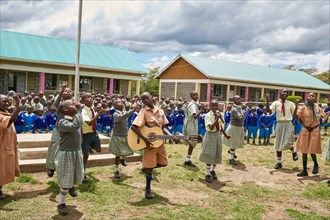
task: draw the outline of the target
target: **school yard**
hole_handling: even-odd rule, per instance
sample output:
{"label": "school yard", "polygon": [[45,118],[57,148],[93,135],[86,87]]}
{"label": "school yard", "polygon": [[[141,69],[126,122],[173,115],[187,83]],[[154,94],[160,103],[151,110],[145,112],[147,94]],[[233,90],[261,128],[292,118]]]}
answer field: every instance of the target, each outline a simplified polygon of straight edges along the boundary
{"label": "school yard", "polygon": [[[284,170],[274,170],[273,167],[276,162],[276,157],[272,146],[261,146],[245,145],[244,149],[237,151],[238,159],[240,163],[236,166],[228,165],[227,146],[223,151],[223,164],[216,166],[219,180],[209,184],[204,181],[205,171],[205,165],[196,161],[200,145],[195,150],[193,154],[193,161],[197,163],[197,168],[189,168],[182,165],[188,148],[183,145],[167,144],[169,167],[157,169],[151,187],[156,196],[149,201],[144,198],[145,177],[141,174],[141,162],[129,163],[128,167],[120,168],[123,176],[120,180],[113,179],[113,166],[97,167],[88,169],[88,175],[91,179],[90,183],[79,186],[79,195],[75,198],[68,196],[66,201],[69,211],[69,216],[59,216],[56,209],[59,189],[56,183],[56,177],[48,178],[45,172],[24,174],[14,183],[4,186],[4,192],[10,195],[4,200],[0,201],[0,220],[19,219],[127,219],[139,220],[152,219],[215,219],[309,219],[330,219],[330,186],[325,182],[330,176],[330,163],[325,163],[319,154],[320,174],[316,175],[311,174],[312,162],[309,157],[309,166],[310,176],[306,177],[296,177],[297,172],[302,168],[301,154],[298,161],[294,162],[290,152],[285,152],[283,159]],[[328,137],[322,137],[323,146]]]}

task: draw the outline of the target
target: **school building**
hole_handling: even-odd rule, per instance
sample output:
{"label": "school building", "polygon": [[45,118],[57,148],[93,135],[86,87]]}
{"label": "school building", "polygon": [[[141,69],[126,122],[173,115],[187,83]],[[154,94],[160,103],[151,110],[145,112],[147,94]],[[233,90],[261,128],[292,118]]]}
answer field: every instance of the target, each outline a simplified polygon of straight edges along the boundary
{"label": "school building", "polygon": [[259,102],[261,97],[265,98],[266,94],[270,94],[272,102],[279,97],[281,88],[289,89],[290,95],[302,96],[305,101],[308,92],[314,92],[317,96],[317,102],[322,97],[327,96],[330,101],[330,85],[327,84],[304,72],[273,68],[213,59],[203,58],[184,55],[179,55],[155,76],[160,79],[159,97],[189,97],[190,92],[195,91],[199,92],[201,102],[208,102],[213,98],[226,103],[231,102],[234,95],[240,95],[243,101]]}
{"label": "school building", "polygon": [[[43,91],[46,95],[56,90],[60,90],[63,84],[67,83],[70,88],[74,91],[76,56],[76,41],[14,32],[4,30],[0,30],[0,93],[5,94],[8,90],[13,90],[22,94],[26,90],[33,92]],[[135,90],[137,94],[140,92],[140,81],[142,76],[147,74],[147,70],[125,49],[110,46],[87,43],[82,42],[80,50],[79,87],[79,92],[89,92],[114,94],[131,95],[132,83],[135,85]]]}

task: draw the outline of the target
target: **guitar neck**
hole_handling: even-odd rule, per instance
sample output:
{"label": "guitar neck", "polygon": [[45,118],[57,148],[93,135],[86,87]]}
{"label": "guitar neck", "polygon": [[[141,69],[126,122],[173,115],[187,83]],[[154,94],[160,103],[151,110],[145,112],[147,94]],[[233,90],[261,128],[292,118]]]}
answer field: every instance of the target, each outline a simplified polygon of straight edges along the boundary
{"label": "guitar neck", "polygon": [[174,136],[164,135],[156,135],[155,138],[159,140],[173,139],[171,138],[175,137],[179,139],[189,139],[189,136],[184,136],[178,135]]}

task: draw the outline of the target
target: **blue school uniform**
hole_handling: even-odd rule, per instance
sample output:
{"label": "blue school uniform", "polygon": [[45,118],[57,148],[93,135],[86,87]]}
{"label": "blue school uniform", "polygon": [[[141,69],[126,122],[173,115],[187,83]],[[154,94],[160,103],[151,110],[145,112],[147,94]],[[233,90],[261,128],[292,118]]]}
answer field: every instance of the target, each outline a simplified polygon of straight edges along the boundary
{"label": "blue school uniform", "polygon": [[226,111],[224,114],[224,120],[225,122],[224,127],[225,132],[230,123],[231,113],[230,111]]}
{"label": "blue school uniform", "polygon": [[275,112],[269,117],[271,117],[272,125],[270,128],[269,132],[269,136],[270,135],[274,133],[274,134],[276,133],[272,131],[275,131],[277,123],[276,114],[276,112]]}
{"label": "blue school uniform", "polygon": [[134,120],[138,114],[139,113],[135,111],[128,119],[128,128],[130,128]]}
{"label": "blue school uniform", "polygon": [[297,136],[298,136],[303,126],[301,122],[298,120],[294,118],[293,117],[292,123],[293,121],[294,129],[294,135]]}
{"label": "blue school uniform", "polygon": [[47,129],[46,117],[44,116],[37,116],[34,123],[34,132],[37,133],[45,133]]}
{"label": "blue school uniform", "polygon": [[114,123],[113,116],[109,114],[110,115],[104,114],[102,115],[101,116],[101,121],[102,119],[101,125],[102,123],[102,129],[101,129],[105,135],[109,136],[113,127]]}
{"label": "blue school uniform", "polygon": [[102,132],[103,128],[102,130],[103,126],[102,119],[102,115],[98,117],[96,121],[97,126],[97,130],[98,132]]}
{"label": "blue school uniform", "polygon": [[[330,127],[330,123],[325,122],[327,123],[323,123],[321,124],[325,127]],[[330,108],[326,107],[324,110],[324,113],[328,113],[326,112],[330,111]],[[322,120],[321,119],[321,121],[322,121]]]}
{"label": "blue school uniform", "polygon": [[15,122],[14,123],[15,129],[17,134],[21,134],[20,133],[24,132],[24,122],[22,118],[22,116],[24,113],[23,111],[19,113],[17,118]]}
{"label": "blue school uniform", "polygon": [[[269,138],[270,133],[273,122],[272,121],[272,116],[266,114],[262,114],[259,118],[258,123],[258,125],[260,129],[259,134],[259,138]],[[264,127],[267,126],[268,126],[268,129]]]}
{"label": "blue school uniform", "polygon": [[206,131],[205,126],[205,115],[207,114],[200,114],[198,117],[198,133],[199,135],[203,135],[204,136]]}
{"label": "blue school uniform", "polygon": [[264,110],[258,107],[256,110],[257,111],[257,115],[260,117],[263,113],[264,115],[263,111]]}
{"label": "blue school uniform", "polygon": [[174,132],[174,115],[172,114],[168,115],[170,114],[167,114],[165,115],[168,121],[168,125],[167,123],[166,126],[165,126],[170,133],[173,134]]}
{"label": "blue school uniform", "polygon": [[58,117],[57,113],[51,114],[49,111],[46,115],[46,123],[49,131],[52,131],[56,125],[56,120],[57,122]]}
{"label": "blue school uniform", "polygon": [[24,132],[32,132],[34,127],[34,123],[37,116],[33,113],[30,114],[26,113],[22,115],[22,120],[23,120],[25,125]]}
{"label": "blue school uniform", "polygon": [[[175,117],[178,113],[178,110],[179,109],[175,108],[172,113]],[[183,109],[181,107],[182,114],[185,115],[185,113]]]}
{"label": "blue school uniform", "polygon": [[176,133],[177,135],[177,133],[181,133],[181,134],[183,133],[183,129],[184,119],[185,118],[184,114],[178,114],[174,116],[175,134]]}
{"label": "blue school uniform", "polygon": [[251,112],[248,116],[247,114],[246,121],[246,127],[248,131],[248,138],[250,138],[252,133],[254,139],[255,138],[257,137],[258,125],[258,121],[259,117],[256,113],[254,116]]}

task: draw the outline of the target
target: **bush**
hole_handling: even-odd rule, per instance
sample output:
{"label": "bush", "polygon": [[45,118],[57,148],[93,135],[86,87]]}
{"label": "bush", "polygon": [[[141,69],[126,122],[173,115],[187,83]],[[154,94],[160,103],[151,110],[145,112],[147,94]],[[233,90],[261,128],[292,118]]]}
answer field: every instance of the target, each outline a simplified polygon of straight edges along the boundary
{"label": "bush", "polygon": [[266,98],[263,98],[263,97],[259,99],[259,102],[266,102]]}
{"label": "bush", "polygon": [[288,96],[287,99],[288,101],[292,101],[293,103],[296,99],[300,99],[298,100],[303,101],[301,96]]}

